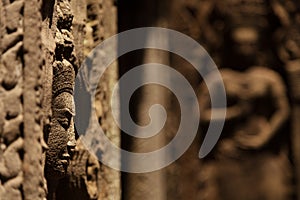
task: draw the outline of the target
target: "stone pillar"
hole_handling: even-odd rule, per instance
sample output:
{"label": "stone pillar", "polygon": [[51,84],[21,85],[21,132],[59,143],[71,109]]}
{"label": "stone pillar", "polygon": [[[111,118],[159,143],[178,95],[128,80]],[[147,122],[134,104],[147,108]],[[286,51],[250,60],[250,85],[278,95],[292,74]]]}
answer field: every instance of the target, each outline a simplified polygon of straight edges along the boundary
{"label": "stone pillar", "polygon": [[24,199],[42,199],[45,195],[43,171],[42,148],[43,137],[42,116],[43,116],[41,99],[43,91],[42,84],[42,74],[43,58],[41,38],[41,25],[42,19],[40,10],[41,6],[41,1],[35,0],[25,1],[24,12],[24,37],[23,39],[24,43],[23,47],[24,59],[24,71],[23,75],[24,85],[23,97],[24,111],[24,161],[23,165],[24,175],[23,191]]}
{"label": "stone pillar", "polygon": [[43,91],[41,79],[42,74],[43,56],[41,48],[41,24],[40,1],[35,0],[23,1],[8,1],[4,0],[0,2],[0,30],[1,34],[0,47],[0,131],[0,199],[44,199],[46,194],[44,178],[43,177],[43,168],[42,145],[43,141],[42,122],[42,113],[41,102]]}

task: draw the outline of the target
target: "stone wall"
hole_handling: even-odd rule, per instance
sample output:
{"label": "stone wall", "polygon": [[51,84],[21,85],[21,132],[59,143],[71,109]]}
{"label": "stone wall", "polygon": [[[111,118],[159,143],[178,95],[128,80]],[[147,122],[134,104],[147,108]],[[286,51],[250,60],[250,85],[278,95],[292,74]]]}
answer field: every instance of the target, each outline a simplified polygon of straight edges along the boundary
{"label": "stone wall", "polygon": [[[120,182],[119,173],[100,165],[98,161],[79,141],[76,150],[75,145],[77,137],[75,134],[73,117],[75,113],[73,109],[74,105],[73,94],[75,78],[81,64],[89,51],[106,38],[116,33],[116,8],[112,1],[95,1],[91,2],[67,0],[46,0],[42,1],[32,0],[25,1],[19,0],[13,1],[1,0],[0,5],[0,118],[0,199],[64,199],[71,198],[72,191],[69,186],[74,186],[70,174],[75,174],[75,178],[83,178],[90,179],[86,164],[99,170],[97,179],[99,183],[96,189],[86,184],[72,189],[88,189],[85,194],[89,195],[94,193],[91,189],[96,191],[98,199],[120,199]],[[110,96],[110,90],[117,77],[116,63],[107,74],[104,81],[100,83],[97,105],[97,109],[103,107],[99,113],[99,118],[109,137],[119,144],[119,135],[118,128],[110,125],[111,116],[107,113]],[[83,156],[79,161],[84,165],[78,174],[71,164],[79,160],[75,157],[80,153],[88,155],[86,160]],[[71,158],[69,168],[64,164],[66,160],[59,161],[61,155],[65,159]],[[90,28],[94,30],[92,42],[89,38]],[[97,21],[91,22],[93,18],[91,12],[97,15]],[[78,199],[95,199],[94,195],[83,198]],[[93,6],[99,7],[99,10],[91,10]],[[66,181],[63,187],[59,184]],[[92,27],[91,23],[98,27]],[[63,190],[63,195],[59,192]]]}

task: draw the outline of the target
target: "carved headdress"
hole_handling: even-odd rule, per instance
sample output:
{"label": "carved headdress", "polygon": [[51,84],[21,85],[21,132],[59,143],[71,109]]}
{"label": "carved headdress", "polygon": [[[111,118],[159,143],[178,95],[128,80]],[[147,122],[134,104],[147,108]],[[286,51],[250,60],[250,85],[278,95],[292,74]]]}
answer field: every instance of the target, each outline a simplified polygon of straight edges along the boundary
{"label": "carved headdress", "polygon": [[71,63],[64,59],[62,60],[64,61],[55,61],[53,68],[53,88],[52,94],[53,92],[53,97],[55,97],[60,94],[64,92],[67,92],[73,95],[75,80],[75,71]]}

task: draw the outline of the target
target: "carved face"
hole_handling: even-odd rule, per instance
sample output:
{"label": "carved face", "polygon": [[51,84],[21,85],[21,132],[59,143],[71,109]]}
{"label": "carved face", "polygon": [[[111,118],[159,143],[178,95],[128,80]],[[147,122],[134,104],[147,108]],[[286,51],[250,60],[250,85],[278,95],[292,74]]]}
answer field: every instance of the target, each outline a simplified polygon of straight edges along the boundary
{"label": "carved face", "polygon": [[66,173],[67,167],[69,163],[70,155],[70,151],[74,148],[76,143],[75,140],[74,124],[73,117],[75,113],[74,106],[73,96],[67,92],[63,92],[53,99],[52,106],[52,117],[51,128],[50,133],[48,139],[48,146],[49,148],[46,154],[46,174],[48,178],[55,179],[63,177]]}
{"label": "carved face", "polygon": [[256,53],[257,49],[256,49],[258,45],[259,35],[256,30],[252,27],[240,27],[242,28],[238,28],[233,31],[232,36],[236,50],[238,53],[244,56],[250,56]]}

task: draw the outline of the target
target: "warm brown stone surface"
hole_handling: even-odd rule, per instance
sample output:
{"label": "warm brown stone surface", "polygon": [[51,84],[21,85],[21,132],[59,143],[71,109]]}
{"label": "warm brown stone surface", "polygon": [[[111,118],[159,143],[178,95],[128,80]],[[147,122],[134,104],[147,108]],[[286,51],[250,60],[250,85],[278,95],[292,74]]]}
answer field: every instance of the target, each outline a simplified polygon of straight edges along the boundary
{"label": "warm brown stone surface", "polygon": [[[11,1],[1,0],[0,5],[0,101],[0,199],[46,199],[59,199],[61,194],[57,187],[61,181],[69,181],[71,185],[75,179],[85,177],[85,185],[80,185],[76,188],[79,193],[85,189],[88,196],[76,196],[80,199],[119,199],[120,191],[120,180],[117,172],[113,172],[105,167],[100,168],[98,160],[81,145],[74,149],[76,144],[75,137],[73,117],[75,113],[73,95],[75,77],[81,63],[84,59],[84,42],[86,35],[86,21],[89,15],[87,11],[90,3],[83,1],[55,0],[51,1],[21,0]],[[101,40],[91,42],[94,48],[100,41],[116,32],[116,11],[112,2],[93,1],[106,11],[97,14],[101,17],[110,16],[101,27],[102,31],[98,36]],[[116,68],[109,73],[105,84],[113,84],[117,74]],[[118,129],[107,128],[115,142],[119,141]],[[69,191],[62,187],[64,198],[72,198],[73,190]],[[73,163],[83,163],[80,169],[72,168]],[[75,175],[70,180],[64,179],[69,172]],[[82,154],[88,155],[86,159],[76,156]],[[108,96],[108,91],[101,92]],[[101,99],[100,103],[109,102]],[[69,158],[71,164],[68,169]],[[103,31],[106,25],[108,30]],[[105,124],[108,123],[104,117]]]}
{"label": "warm brown stone surface", "polygon": [[23,40],[24,44],[23,48],[24,58],[24,69],[23,78],[24,82],[23,91],[24,125],[24,131],[21,126],[20,128],[24,135],[24,161],[23,166],[24,180],[22,190],[24,199],[40,199],[45,198],[45,188],[46,188],[43,175],[42,154],[42,149],[43,135],[41,123],[42,118],[41,99],[43,90],[41,77],[42,71],[43,59],[41,39],[41,14],[40,12],[41,2],[36,0],[32,0],[28,1],[25,1],[24,11],[24,36]]}
{"label": "warm brown stone surface", "polygon": [[[242,161],[236,158],[235,145],[230,141],[225,140],[220,152],[227,152],[231,161],[222,158],[209,158],[196,162],[192,156],[197,156],[201,139],[193,144],[181,159],[175,163],[174,170],[170,171],[170,177],[179,176],[181,181],[168,186],[168,197],[172,199],[176,198],[183,199],[187,198],[206,199],[246,199],[246,195],[253,199],[296,199],[295,194],[299,189],[293,190],[295,182],[299,182],[298,171],[299,161],[299,130],[297,121],[298,117],[298,85],[299,79],[298,72],[298,65],[299,42],[298,38],[299,30],[299,1],[251,1],[228,0],[222,1],[198,1],[194,0],[178,1],[173,6],[173,14],[170,21],[170,26],[192,37],[202,44],[213,58],[219,68],[227,67],[236,70],[228,82],[234,89],[227,91],[229,96],[232,91],[232,97],[228,98],[229,104],[234,103],[231,98],[240,96],[244,98],[239,77],[244,80],[251,76],[246,71],[253,65],[264,65],[264,72],[257,71],[252,74],[257,77],[275,77],[266,72],[270,69],[274,70],[276,75],[271,88],[286,88],[286,90],[276,89],[277,95],[268,94],[269,98],[275,98],[264,103],[262,107],[256,109],[245,115],[246,111],[241,108],[228,110],[227,117],[234,116],[238,113],[250,118],[254,116],[253,122],[246,126],[244,122],[240,125],[245,131],[265,126],[262,119],[255,117],[259,112],[265,113],[268,106],[280,108],[279,100],[284,98],[291,110],[290,115],[286,116],[286,112],[279,112],[276,118],[277,123],[272,130],[277,132],[261,150],[248,150],[247,156],[242,156]],[[172,66],[188,76],[193,87],[198,90],[200,96],[199,101],[204,101],[203,90],[198,88],[201,78],[197,77],[188,64],[175,57],[171,60]],[[239,125],[235,124],[228,124],[227,128],[222,135],[227,133],[233,134]],[[248,84],[261,90],[265,81],[261,80]],[[263,144],[264,138],[257,138],[256,144]],[[241,75],[240,72],[246,72],[246,76]],[[253,107],[257,102],[249,104]],[[215,177],[208,175],[215,173]],[[263,190],[263,196],[259,196]],[[285,122],[281,122],[285,118]]]}
{"label": "warm brown stone surface", "polygon": [[[23,194],[21,190],[23,182],[23,178],[24,174],[22,169],[24,158],[24,136],[22,128],[24,116],[23,107],[21,101],[21,97],[23,94],[23,85],[22,74],[24,69],[23,56],[21,53],[24,44],[22,40],[24,28],[23,30],[24,13],[20,11],[24,8],[24,1],[14,2],[2,1],[0,4],[1,15],[0,22],[1,32],[0,55],[0,67],[1,71],[0,76],[0,89],[1,101],[0,138],[0,197],[3,199],[22,199]],[[14,18],[9,13],[9,11],[13,11]],[[16,100],[14,104],[10,103],[12,99]]]}
{"label": "warm brown stone surface", "polygon": [[[291,200],[300,198],[300,89],[300,3],[295,0],[214,0],[161,0],[126,1],[102,0],[0,0],[0,200],[43,199],[108,199],[117,200],[122,198],[134,200],[147,199],[244,199]],[[92,105],[96,112],[96,121],[100,124],[106,136],[119,147],[121,142],[119,127],[115,125],[110,108],[112,90],[118,78],[136,65],[148,62],[157,62],[169,65],[184,75],[189,81],[199,98],[199,103],[202,109],[199,133],[194,142],[184,155],[174,163],[166,168],[155,172],[140,174],[123,173],[122,180],[119,172],[104,165],[83,145],[81,140],[75,132],[74,117],[76,113],[73,99],[75,78],[85,57],[101,42],[120,31],[143,26],[169,27],[188,35],[204,46],[219,67],[224,80],[228,104],[225,126],[221,137],[213,151],[203,160],[198,160],[198,152],[211,114],[209,97],[201,78],[189,63],[178,56],[155,50],[142,50],[125,55],[107,69],[99,82],[94,105]],[[140,89],[133,97],[131,107],[132,115],[137,124],[143,125],[148,123],[147,110],[154,103],[162,104],[167,110],[168,118],[165,126],[158,135],[148,140],[136,139],[126,136],[122,137],[122,147],[133,152],[147,152],[161,147],[173,139],[180,123],[180,110],[175,96],[165,89],[157,86],[147,86]],[[100,140],[101,154],[108,160],[113,158],[104,143]],[[98,126],[90,126],[85,132],[95,133]],[[100,66],[99,73],[106,66]],[[124,188],[121,196],[121,184]],[[94,73],[89,73],[92,80]]]}
{"label": "warm brown stone surface", "polygon": [[[283,82],[278,74],[264,67],[252,67],[247,71],[242,73],[227,69],[222,69],[221,72],[227,93],[228,105],[225,125],[223,130],[222,137],[209,157],[203,164],[202,180],[204,185],[201,191],[206,194],[202,199],[290,199],[292,195],[291,189],[292,185],[291,172],[291,164],[288,159],[288,154],[286,146],[276,145],[276,137],[282,140],[287,136],[284,127],[289,115],[289,107]],[[203,111],[202,120],[207,122],[210,117],[210,110],[207,108],[208,96],[204,95],[199,97],[200,105]],[[256,186],[249,189],[254,183]],[[233,190],[238,187],[238,191]],[[256,166],[249,171],[253,166]],[[202,91],[205,90],[203,86]],[[218,191],[213,193],[211,191]]]}

